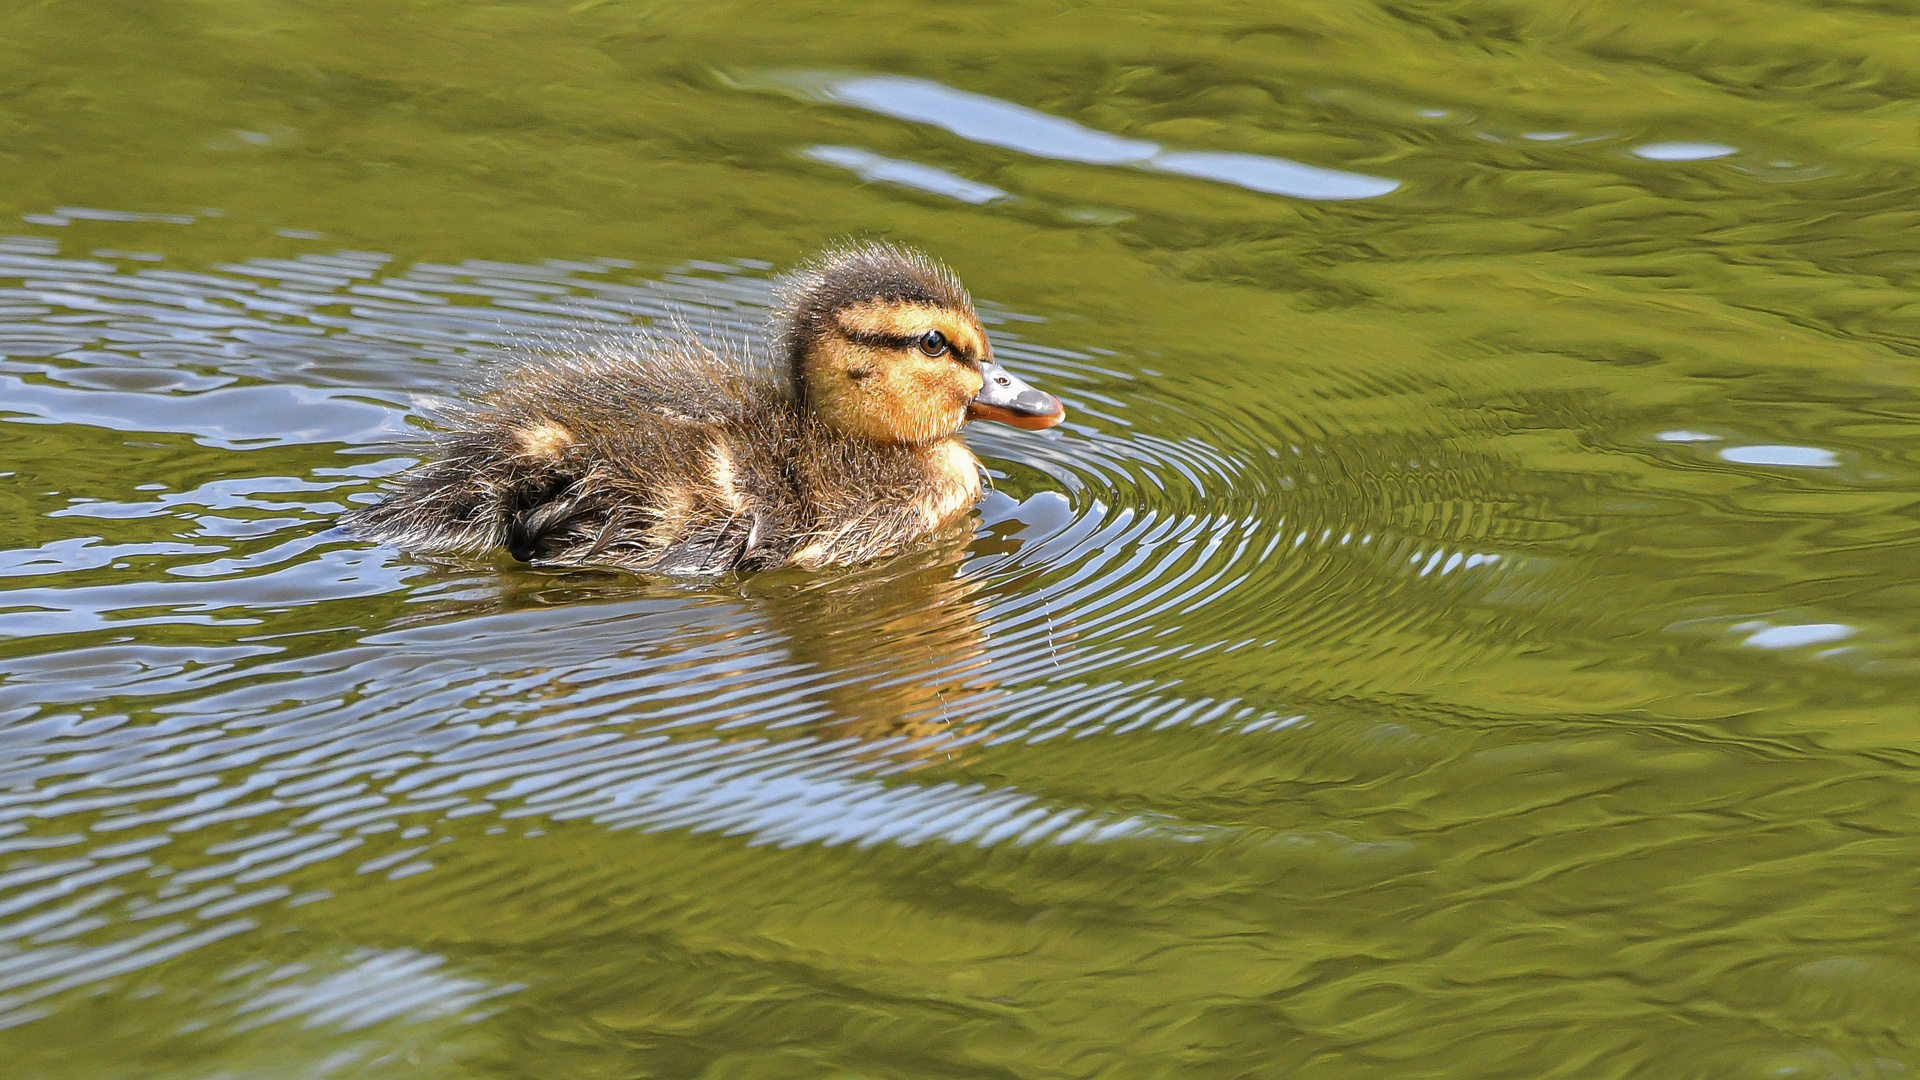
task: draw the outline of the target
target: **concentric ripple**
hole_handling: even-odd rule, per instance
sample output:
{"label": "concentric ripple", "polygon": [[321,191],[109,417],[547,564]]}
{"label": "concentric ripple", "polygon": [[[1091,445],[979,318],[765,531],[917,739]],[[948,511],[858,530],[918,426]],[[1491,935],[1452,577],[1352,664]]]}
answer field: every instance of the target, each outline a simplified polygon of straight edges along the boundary
{"label": "concentric ripple", "polygon": [[[1282,691],[1312,680],[1212,680],[1208,658],[1282,645],[1406,652],[1410,663],[1458,663],[1394,636],[1520,574],[1528,561],[1498,546],[1498,506],[1438,504],[1409,516],[1436,470],[1457,478],[1477,464],[1294,434],[1286,416],[1223,414],[1208,437],[1157,433],[1147,420],[1183,402],[1128,361],[1023,341],[1010,314],[986,307],[1001,357],[1069,402],[1072,420],[1052,433],[973,432],[996,480],[976,540],[838,574],[687,583],[423,561],[344,538],[331,519],[414,458],[408,441],[435,403],[468,391],[483,368],[619,336],[695,331],[752,348],[768,308],[765,264],[702,264],[650,278],[617,261],[402,266],[374,253],[340,252],[176,271],[137,261],[63,257],[51,243],[15,238],[0,248],[0,384],[20,539],[0,556],[6,650],[0,657],[0,849],[17,857],[0,879],[0,1022],[42,1017],[60,997],[118,984],[234,934],[258,934],[334,894],[341,873],[397,880],[433,870],[469,819],[536,835],[560,822],[733,834],[772,844],[1098,845],[1201,837],[1218,826],[964,774],[984,746],[1187,728],[1268,739],[1309,719]],[[36,479],[59,471],[37,432],[52,423],[103,464],[90,484],[61,488]],[[417,985],[463,1007],[509,989],[437,975]],[[235,1024],[301,1007],[276,981],[240,1005]],[[433,959],[369,951],[303,995],[381,965],[432,967]],[[1373,493],[1374,518],[1327,492],[1356,483]]]}

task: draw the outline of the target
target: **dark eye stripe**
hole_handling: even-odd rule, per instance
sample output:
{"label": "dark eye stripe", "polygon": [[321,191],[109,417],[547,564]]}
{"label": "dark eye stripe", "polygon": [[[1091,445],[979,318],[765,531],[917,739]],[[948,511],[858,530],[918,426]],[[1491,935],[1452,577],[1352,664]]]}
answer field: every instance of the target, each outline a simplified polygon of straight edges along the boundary
{"label": "dark eye stripe", "polygon": [[858,344],[903,349],[917,346],[921,335],[892,335],[852,330],[842,326],[841,331],[848,340]]}
{"label": "dark eye stripe", "polygon": [[[893,335],[854,330],[836,322],[836,327],[845,338],[854,343],[869,346],[893,348],[903,350],[918,347],[923,334],[903,335]],[[969,362],[974,359],[971,349],[964,346],[949,337],[947,341],[948,349],[953,355]]]}

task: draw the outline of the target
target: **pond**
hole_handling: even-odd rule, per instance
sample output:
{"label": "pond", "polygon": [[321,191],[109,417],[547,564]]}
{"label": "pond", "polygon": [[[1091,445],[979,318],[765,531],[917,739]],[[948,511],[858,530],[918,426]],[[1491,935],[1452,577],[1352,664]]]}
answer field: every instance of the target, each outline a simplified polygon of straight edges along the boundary
{"label": "pond", "polygon": [[[0,582],[0,1055],[20,1077],[1823,1077],[1901,1077],[1920,1064],[1920,583],[1920,205],[1920,3],[1376,3],[999,5],[107,1],[22,6],[0,18]],[[778,272],[845,238],[891,238],[936,254],[968,283],[1004,364],[1068,404],[1057,429],[968,428],[992,482],[970,532],[853,569],[675,579],[402,554],[334,527],[415,460],[436,412],[521,361],[687,332],[755,349]]]}

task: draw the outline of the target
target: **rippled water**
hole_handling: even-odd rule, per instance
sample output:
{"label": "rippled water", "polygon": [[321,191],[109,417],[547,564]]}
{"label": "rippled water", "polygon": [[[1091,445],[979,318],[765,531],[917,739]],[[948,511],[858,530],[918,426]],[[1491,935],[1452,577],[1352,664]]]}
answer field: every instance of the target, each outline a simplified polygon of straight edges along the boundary
{"label": "rippled water", "polygon": [[[0,665],[0,1055],[19,1076],[1534,1076],[1897,1077],[1920,1066],[1915,900],[1920,611],[1915,605],[1920,8],[1905,4],[1560,7],[1504,3],[1070,9],[336,3],[38,6],[4,16],[0,95]],[[522,357],[684,330],[755,342],[773,274],[827,240],[889,235],[943,256],[973,288],[1004,361],[1070,406],[1056,430],[969,429],[994,478],[974,535],[875,566],[696,583],[410,557],[345,538],[331,522],[409,463],[436,407]]]}

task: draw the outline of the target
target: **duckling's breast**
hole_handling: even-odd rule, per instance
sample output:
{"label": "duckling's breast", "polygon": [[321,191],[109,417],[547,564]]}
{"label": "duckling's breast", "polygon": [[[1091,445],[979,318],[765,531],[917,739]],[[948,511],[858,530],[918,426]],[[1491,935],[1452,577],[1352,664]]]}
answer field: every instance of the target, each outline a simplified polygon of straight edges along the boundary
{"label": "duckling's breast", "polygon": [[935,442],[926,449],[926,461],[929,481],[924,492],[914,502],[914,508],[921,514],[928,530],[937,529],[967,512],[981,496],[981,466],[976,456],[957,438],[946,438]]}

